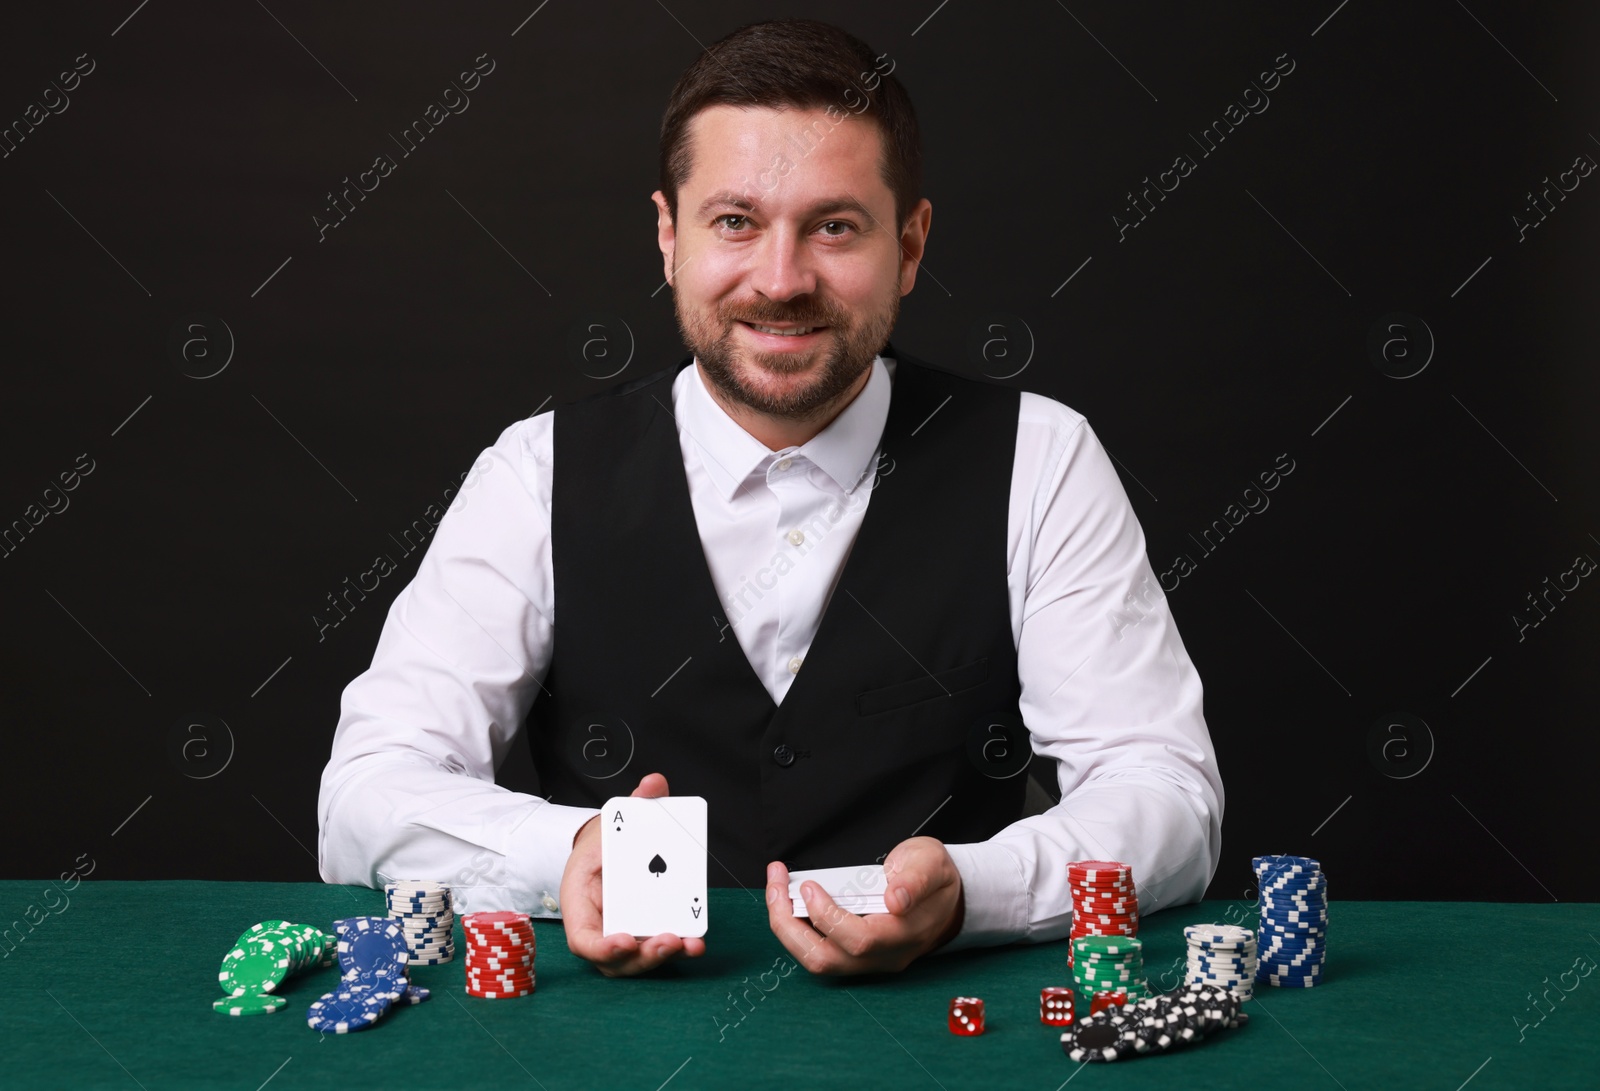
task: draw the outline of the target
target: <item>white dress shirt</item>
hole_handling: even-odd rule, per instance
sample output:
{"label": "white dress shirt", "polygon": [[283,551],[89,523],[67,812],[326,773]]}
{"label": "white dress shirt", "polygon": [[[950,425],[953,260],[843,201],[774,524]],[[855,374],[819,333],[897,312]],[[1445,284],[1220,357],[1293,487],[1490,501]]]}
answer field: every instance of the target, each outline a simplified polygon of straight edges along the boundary
{"label": "white dress shirt", "polygon": [[[982,843],[947,846],[965,885],[965,925],[947,948],[1063,937],[1070,928],[1069,860],[1119,860],[1132,865],[1143,912],[1200,899],[1219,861],[1223,789],[1202,711],[1202,687],[1147,559],[1144,535],[1112,463],[1083,416],[1053,399],[1024,392],[1021,398],[1008,516],[1007,583],[1024,718],[1036,753],[1055,759],[1062,801],[1043,813],[1020,819]],[[513,908],[558,916],[555,897],[576,830],[597,812],[499,788],[493,779],[547,674],[556,633],[550,523],[553,412],[508,426],[473,466],[410,581],[388,610],[371,666],[347,685],[319,800],[319,872],[329,882],[381,886],[386,878],[431,878],[453,883],[462,910]],[[889,409],[895,361],[879,356],[862,391],[821,433],[803,445],[772,452],[729,417],[708,393],[695,364],[682,369],[672,385],[672,404],[694,515],[712,579],[739,644],[776,703],[797,675],[868,506],[875,480],[893,473],[893,452],[877,449]],[[648,769],[629,770],[617,783],[624,795]]]}

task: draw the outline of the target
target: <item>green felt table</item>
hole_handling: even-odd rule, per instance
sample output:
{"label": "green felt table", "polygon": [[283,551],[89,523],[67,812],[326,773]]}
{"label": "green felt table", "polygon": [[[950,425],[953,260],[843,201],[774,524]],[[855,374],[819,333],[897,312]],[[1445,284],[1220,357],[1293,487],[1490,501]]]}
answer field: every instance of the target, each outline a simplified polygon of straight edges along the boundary
{"label": "green felt table", "polygon": [[[328,929],[335,918],[383,912],[382,893],[362,888],[283,883],[85,882],[46,909],[44,882],[0,882],[0,905],[13,925],[0,952],[0,1088],[169,1088],[587,1088],[1011,1088],[1046,1091],[1061,1087],[1258,1088],[1536,1088],[1600,1086],[1600,975],[1569,971],[1600,961],[1600,905],[1334,902],[1326,980],[1314,989],[1258,989],[1249,1024],[1174,1053],[1100,1065],[1075,1066],[1061,1051],[1058,1032],[1037,1021],[1039,988],[1068,982],[1062,942],[935,955],[900,974],[848,979],[814,977],[792,963],[767,927],[764,906],[743,890],[713,890],[707,955],[639,979],[607,979],[568,953],[559,922],[537,922],[537,993],[502,1002],[466,997],[460,964],[416,968],[412,979],[434,990],[430,1002],[393,1012],[366,1032],[328,1037],[308,1029],[303,1012],[338,976],[332,968],[301,973],[284,985],[290,1006],[274,1016],[232,1018],[212,1012],[218,961],[242,929],[261,919],[283,918]],[[1158,988],[1178,983],[1188,922],[1254,919],[1238,903],[1208,902],[1153,914],[1142,923],[1147,973]],[[946,1030],[946,1004],[953,995],[976,995],[987,1002],[987,1033],[960,1039]],[[28,905],[47,915],[30,927],[24,916]]]}

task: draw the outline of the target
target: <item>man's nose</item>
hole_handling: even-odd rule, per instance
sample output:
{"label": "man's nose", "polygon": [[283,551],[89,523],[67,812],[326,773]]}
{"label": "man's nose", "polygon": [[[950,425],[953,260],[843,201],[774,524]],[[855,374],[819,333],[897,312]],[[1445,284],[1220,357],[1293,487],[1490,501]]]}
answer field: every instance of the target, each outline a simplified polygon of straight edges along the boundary
{"label": "man's nose", "polygon": [[782,301],[813,293],[817,286],[816,264],[804,237],[797,228],[781,228],[767,233],[753,253],[754,265],[750,277],[751,286],[770,299]]}

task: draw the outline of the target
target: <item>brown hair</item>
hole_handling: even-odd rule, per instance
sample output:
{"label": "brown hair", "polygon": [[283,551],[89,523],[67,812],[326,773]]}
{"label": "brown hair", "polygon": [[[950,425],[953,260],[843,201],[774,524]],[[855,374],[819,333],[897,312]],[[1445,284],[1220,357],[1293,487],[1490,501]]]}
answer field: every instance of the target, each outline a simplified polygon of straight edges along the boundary
{"label": "brown hair", "polygon": [[921,136],[910,97],[897,79],[883,73],[883,62],[865,42],[830,24],[812,20],[791,19],[760,22],[742,27],[710,46],[681,76],[672,90],[662,121],[659,156],[660,185],[675,223],[678,215],[678,190],[688,179],[692,164],[689,123],[698,112],[711,106],[819,109],[835,106],[846,116],[870,116],[878,124],[883,150],[879,173],[895,198],[895,229],[900,229],[921,195]]}

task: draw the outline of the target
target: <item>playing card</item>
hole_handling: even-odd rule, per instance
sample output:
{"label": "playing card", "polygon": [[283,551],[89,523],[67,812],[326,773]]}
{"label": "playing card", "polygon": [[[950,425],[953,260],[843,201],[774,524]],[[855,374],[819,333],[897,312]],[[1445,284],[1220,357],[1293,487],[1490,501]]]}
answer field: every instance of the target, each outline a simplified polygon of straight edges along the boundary
{"label": "playing card", "polygon": [[705,798],[692,796],[640,798],[630,796],[607,799],[601,812],[602,894],[602,930],[604,934],[625,933],[639,938],[668,933],[684,937],[700,937],[707,932],[707,806]]}
{"label": "playing card", "polygon": [[881,863],[864,865],[796,871],[790,873],[789,893],[793,903],[793,914],[797,917],[809,917],[809,912],[800,893],[801,884],[808,880],[815,882],[827,892],[841,909],[856,915],[888,912],[884,900],[887,884],[887,875]]}

